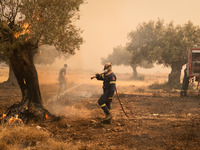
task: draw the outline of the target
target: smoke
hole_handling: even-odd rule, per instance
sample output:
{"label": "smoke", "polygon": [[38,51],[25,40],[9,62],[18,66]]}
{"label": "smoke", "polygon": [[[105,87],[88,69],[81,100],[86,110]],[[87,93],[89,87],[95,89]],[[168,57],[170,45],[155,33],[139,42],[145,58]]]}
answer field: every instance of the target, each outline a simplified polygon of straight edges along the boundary
{"label": "smoke", "polygon": [[[102,92],[102,82],[98,82],[89,78],[97,72],[83,70],[82,65],[82,55],[78,51],[78,54],[70,57],[62,56],[54,47],[50,46],[44,46],[39,48],[39,52],[36,54],[34,59],[38,73],[39,80],[44,106],[53,114],[60,116],[64,116],[76,118],[81,118],[90,117],[92,112],[91,108],[87,107],[86,101],[91,100],[89,101],[94,102],[94,106],[98,107],[97,101],[99,96]],[[66,72],[67,90],[58,95],[58,87],[59,89],[58,78],[60,69],[62,68],[64,64],[68,65]]]}
{"label": "smoke", "polygon": [[34,56],[34,60],[35,64],[40,64],[42,65],[51,64],[55,61],[56,57],[60,56],[59,55],[59,52],[54,48],[56,47],[44,45],[42,47],[41,45],[38,49],[38,51]]}
{"label": "smoke", "polygon": [[86,108],[77,108],[74,106],[54,106],[56,107],[52,110],[54,111],[51,111],[52,113],[58,116],[62,116],[74,118],[90,118],[91,116],[91,110],[90,110]]}
{"label": "smoke", "polygon": [[45,107],[53,114],[57,115],[58,116],[63,116],[75,118],[86,118],[91,117],[92,110],[93,109],[88,106],[92,103],[94,103],[97,108],[98,106],[97,101],[100,94],[99,88],[94,85],[87,85],[82,83],[78,84],[76,83],[70,87],[65,91],[60,94],[61,95],[56,95],[49,99],[48,99],[47,103]]}

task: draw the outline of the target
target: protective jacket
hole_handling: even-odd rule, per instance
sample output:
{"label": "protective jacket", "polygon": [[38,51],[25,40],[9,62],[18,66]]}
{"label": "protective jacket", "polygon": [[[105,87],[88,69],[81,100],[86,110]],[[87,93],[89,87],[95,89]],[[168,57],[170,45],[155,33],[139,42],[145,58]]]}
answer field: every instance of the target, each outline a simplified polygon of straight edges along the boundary
{"label": "protective jacket", "polygon": [[105,81],[103,83],[103,88],[104,94],[107,99],[112,99],[113,96],[116,89],[116,77],[114,73],[112,73],[106,76],[104,75],[106,74],[99,74],[96,76],[97,80],[101,80]]}
{"label": "protective jacket", "polygon": [[112,73],[110,74],[105,76],[105,74],[97,74],[96,76],[97,80],[101,80],[105,81],[103,83],[103,91],[104,91],[100,98],[99,97],[98,103],[100,106],[104,111],[107,115],[109,115],[111,110],[111,106],[112,98],[116,89],[116,77],[114,73]]}

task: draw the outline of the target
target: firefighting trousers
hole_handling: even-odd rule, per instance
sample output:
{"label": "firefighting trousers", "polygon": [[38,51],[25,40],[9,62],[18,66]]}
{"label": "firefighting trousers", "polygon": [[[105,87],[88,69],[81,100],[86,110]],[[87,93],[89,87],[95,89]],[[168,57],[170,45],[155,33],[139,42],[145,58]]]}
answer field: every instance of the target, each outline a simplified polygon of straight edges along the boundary
{"label": "firefighting trousers", "polygon": [[110,112],[109,111],[111,110],[111,105],[110,105],[112,100],[107,99],[110,97],[106,94],[104,94],[99,98],[98,103],[103,110],[106,114]]}
{"label": "firefighting trousers", "polygon": [[182,86],[182,90],[188,90],[189,81],[189,77],[184,76]]}

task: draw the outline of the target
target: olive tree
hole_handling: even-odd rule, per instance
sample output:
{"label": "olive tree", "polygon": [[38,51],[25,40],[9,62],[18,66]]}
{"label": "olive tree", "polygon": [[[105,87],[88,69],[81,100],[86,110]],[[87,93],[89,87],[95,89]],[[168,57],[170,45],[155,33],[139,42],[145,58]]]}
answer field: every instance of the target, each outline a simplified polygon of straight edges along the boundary
{"label": "olive tree", "polygon": [[26,120],[31,116],[40,120],[46,119],[46,116],[50,116],[50,118],[55,118],[43,106],[40,91],[38,78],[37,71],[34,64],[33,57],[37,53],[39,45],[48,45],[55,46],[56,49],[66,54],[68,53],[75,54],[75,50],[78,50],[83,41],[82,37],[80,36],[81,30],[72,23],[79,18],[79,13],[78,15],[80,5],[83,4],[83,0],[22,0],[0,0],[0,49],[1,54],[7,57],[13,70],[18,83],[21,90],[22,96],[22,101],[18,104],[13,105],[5,112],[6,116],[5,120],[9,119],[9,117],[18,114],[21,119]]}
{"label": "olive tree", "polygon": [[191,21],[183,25],[177,25],[175,26],[173,22],[166,24],[165,25],[163,20],[158,19],[157,21],[153,21],[145,22],[139,25],[136,30],[129,33],[129,43],[127,43],[127,49],[132,52],[136,51],[142,56],[149,61],[154,62],[158,64],[162,64],[167,67],[171,67],[171,71],[168,77],[168,81],[169,85],[173,86],[180,83],[181,70],[184,64],[186,64],[188,60],[188,49],[192,47],[196,43],[200,43],[200,30],[199,26],[195,26]]}
{"label": "olive tree", "polygon": [[104,64],[107,62],[111,62],[113,66],[114,65],[119,66],[119,65],[130,66],[132,66],[131,67],[133,71],[133,79],[138,79],[138,76],[137,67],[149,68],[153,67],[153,64],[151,63],[146,63],[148,62],[144,60],[143,57],[139,56],[139,53],[133,52],[128,51],[126,47],[120,46],[116,46],[118,47],[113,48],[113,52],[106,57],[101,59],[101,63]]}
{"label": "olive tree", "polygon": [[157,63],[171,68],[171,71],[168,77],[168,82],[171,86],[176,85],[180,83],[180,79],[182,67],[188,62],[188,50],[194,46],[195,44],[200,42],[200,30],[199,26],[195,26],[192,22],[189,21],[189,22],[183,25],[177,25],[175,26],[173,22],[171,22],[165,26],[165,33],[161,40],[160,38],[160,43],[156,45],[156,46],[153,53],[156,57]]}

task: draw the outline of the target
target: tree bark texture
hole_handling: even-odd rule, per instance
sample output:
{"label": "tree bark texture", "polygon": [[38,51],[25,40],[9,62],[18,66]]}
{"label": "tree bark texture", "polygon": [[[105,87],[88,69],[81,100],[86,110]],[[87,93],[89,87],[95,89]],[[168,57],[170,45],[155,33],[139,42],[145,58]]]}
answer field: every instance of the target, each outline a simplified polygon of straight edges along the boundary
{"label": "tree bark texture", "polygon": [[42,100],[40,91],[38,77],[36,69],[33,60],[34,52],[35,50],[28,44],[24,44],[20,50],[16,49],[12,53],[9,58],[10,63],[19,85],[22,95],[22,100],[19,104],[15,104],[10,107],[6,112],[6,119],[4,120],[8,120],[10,116],[14,117],[17,114],[25,122],[26,122],[31,119],[38,120],[43,120],[47,119],[47,115],[50,119],[56,118],[48,112],[43,106],[42,104]]}
{"label": "tree bark texture", "polygon": [[171,72],[168,76],[168,84],[172,86],[180,84],[180,79],[182,67],[182,65],[174,64],[171,66]]}
{"label": "tree bark texture", "polygon": [[38,76],[37,73],[33,60],[33,51],[28,50],[24,50],[18,54],[17,49],[12,56],[11,54],[10,61],[10,62],[17,80],[21,90],[23,99],[26,98],[30,100],[32,102],[38,104],[42,104],[41,96],[39,86]]}
{"label": "tree bark texture", "polygon": [[131,65],[133,72],[133,79],[138,79],[137,66],[135,65]]}

